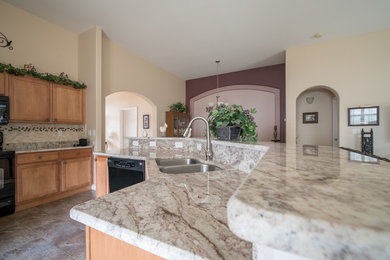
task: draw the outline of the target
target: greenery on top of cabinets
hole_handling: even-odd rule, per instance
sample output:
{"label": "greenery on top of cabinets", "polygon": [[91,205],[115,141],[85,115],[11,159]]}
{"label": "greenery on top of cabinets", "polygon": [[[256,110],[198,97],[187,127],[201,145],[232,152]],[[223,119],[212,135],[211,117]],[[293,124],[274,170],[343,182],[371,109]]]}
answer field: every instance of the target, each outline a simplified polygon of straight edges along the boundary
{"label": "greenery on top of cabinets", "polygon": [[87,87],[86,84],[71,80],[67,78],[58,76],[48,73],[40,73],[33,70],[29,70],[18,68],[15,67],[10,64],[9,65],[1,63],[0,64],[0,73],[5,72],[12,75],[19,76],[23,76],[28,75],[47,81],[59,84],[66,85],[70,85],[74,87],[76,89],[83,89]]}
{"label": "greenery on top of cabinets", "polygon": [[254,114],[257,112],[255,108],[247,109],[244,110],[241,105],[228,105],[221,102],[219,105],[210,112],[208,118],[210,130],[215,137],[216,135],[216,127],[233,126],[240,126],[241,130],[240,137],[242,142],[251,142],[253,143],[258,141],[258,134],[256,130],[257,125],[254,121],[254,118],[252,114]]}
{"label": "greenery on top of cabinets", "polygon": [[170,111],[179,112],[184,112],[182,113],[186,112],[186,108],[184,104],[182,102],[178,102],[176,103],[175,103],[169,106]]}

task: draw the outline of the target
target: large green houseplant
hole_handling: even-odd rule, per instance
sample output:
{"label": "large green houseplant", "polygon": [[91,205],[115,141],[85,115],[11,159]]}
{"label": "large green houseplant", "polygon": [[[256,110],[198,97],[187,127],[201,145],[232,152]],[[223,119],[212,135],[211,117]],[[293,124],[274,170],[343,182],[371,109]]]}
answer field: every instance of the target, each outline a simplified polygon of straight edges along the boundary
{"label": "large green houseplant", "polygon": [[208,119],[211,133],[218,138],[217,133],[217,128],[221,127],[238,126],[241,128],[240,137],[240,141],[247,142],[258,142],[258,134],[256,130],[256,124],[254,120],[253,114],[257,112],[255,108],[247,109],[243,109],[242,105],[229,105],[222,103],[217,106],[217,108],[213,109],[209,114]]}

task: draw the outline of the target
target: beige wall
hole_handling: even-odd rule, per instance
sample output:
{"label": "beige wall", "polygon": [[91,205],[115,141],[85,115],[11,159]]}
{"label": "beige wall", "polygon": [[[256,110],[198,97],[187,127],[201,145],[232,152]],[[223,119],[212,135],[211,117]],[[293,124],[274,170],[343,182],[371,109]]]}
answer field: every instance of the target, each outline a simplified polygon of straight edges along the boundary
{"label": "beige wall", "polygon": [[[360,138],[352,133],[354,127],[348,127],[347,114],[347,108],[362,105],[380,105],[380,126],[374,126],[374,148],[375,154],[383,156],[390,157],[390,89],[389,85],[390,79],[390,29],[316,44],[286,50],[286,105],[287,143],[295,143],[296,133],[296,99],[305,89],[315,86],[321,85],[330,87],[338,93],[340,100],[339,122],[340,128],[339,136],[340,146],[360,149]],[[364,127],[369,130],[372,127]]]}
{"label": "beige wall", "polygon": [[[326,90],[317,90],[313,91],[307,91],[301,94],[297,99],[297,123],[297,144],[318,145],[324,145],[331,146],[332,144],[333,131],[332,130],[332,102],[333,94]],[[313,124],[309,123],[303,124],[303,112],[318,112],[318,123]],[[306,97],[314,97],[314,100],[312,104],[308,104],[306,101]]]}
{"label": "beige wall", "polygon": [[36,67],[39,72],[46,72],[59,75],[63,71],[73,80],[78,80],[78,35],[63,28],[48,22],[34,15],[13,6],[0,0],[0,19],[1,31],[8,39],[12,41],[13,50],[11,51],[6,48],[0,48],[0,62],[6,63],[10,63],[15,66],[22,67],[24,64],[31,63]]}
{"label": "beige wall", "polygon": [[94,145],[96,150],[101,150],[102,119],[101,96],[101,57],[102,35],[102,31],[100,27],[95,27],[79,35],[79,57],[78,55],[79,80],[87,84],[87,101],[86,111],[87,115],[86,120],[86,125],[88,137],[91,144]]}
{"label": "beige wall", "polygon": [[153,121],[155,125],[155,121],[157,111],[156,106],[148,100],[141,96],[133,93],[127,92],[117,92],[109,95],[105,98],[105,119],[105,133],[108,149],[116,149],[120,148],[120,142],[123,140],[120,140],[120,123],[121,109],[133,107],[137,108],[137,114],[138,119],[132,123],[137,123],[138,136],[142,137],[145,130],[148,134],[148,136],[156,136],[156,127],[143,130],[143,115],[147,114],[151,116],[149,118],[151,127]]}
{"label": "beige wall", "polygon": [[[102,93],[103,97],[118,91],[128,91],[139,94],[151,100],[157,107],[157,114],[156,123],[150,126],[157,130],[165,121],[165,112],[170,104],[180,101],[184,102],[185,98],[185,84],[184,80],[137,56],[131,52],[121,47],[110,40],[103,35],[102,68]],[[156,43],[156,48],[158,48],[158,43]],[[160,134],[157,131],[155,133]]]}

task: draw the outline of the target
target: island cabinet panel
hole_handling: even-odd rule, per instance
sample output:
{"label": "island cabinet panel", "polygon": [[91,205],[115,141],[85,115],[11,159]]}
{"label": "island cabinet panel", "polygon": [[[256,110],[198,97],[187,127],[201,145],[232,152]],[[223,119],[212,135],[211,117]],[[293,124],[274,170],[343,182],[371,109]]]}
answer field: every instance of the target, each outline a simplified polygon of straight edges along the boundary
{"label": "island cabinet panel", "polygon": [[105,195],[109,193],[108,176],[107,156],[96,156],[96,197],[99,197]]}
{"label": "island cabinet panel", "polygon": [[136,260],[140,259],[147,260],[160,260],[165,259],[151,253],[134,246],[97,230],[87,226],[86,229],[86,260],[104,260],[108,259],[125,260]]}
{"label": "island cabinet panel", "polygon": [[28,164],[17,167],[17,202],[23,202],[42,197],[59,192],[59,169],[58,162],[44,162],[46,163],[32,164]]}
{"label": "island cabinet panel", "polygon": [[55,123],[67,123],[80,124],[84,123],[85,119],[85,89],[76,89],[71,86],[66,86],[57,84],[53,84],[53,108],[52,121]]}
{"label": "island cabinet panel", "polygon": [[4,73],[0,73],[0,95],[8,96],[8,88],[6,87],[8,83],[7,84],[8,78],[8,74],[7,74],[3,72]]}
{"label": "island cabinet panel", "polygon": [[86,157],[84,158],[70,159],[62,162],[62,191],[65,191],[77,188],[81,186],[91,185],[92,181],[92,177],[91,172],[92,167],[91,162],[92,162],[91,157]]}
{"label": "island cabinet panel", "polygon": [[10,120],[10,122],[50,122],[51,112],[51,87],[49,82],[25,76],[26,77],[8,75],[9,87]]}

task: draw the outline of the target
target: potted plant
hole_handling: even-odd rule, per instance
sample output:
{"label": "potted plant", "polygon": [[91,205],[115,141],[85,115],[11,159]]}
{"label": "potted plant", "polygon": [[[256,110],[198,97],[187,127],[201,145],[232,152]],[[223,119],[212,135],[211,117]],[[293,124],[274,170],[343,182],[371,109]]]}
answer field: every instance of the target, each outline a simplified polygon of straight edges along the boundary
{"label": "potted plant", "polygon": [[182,113],[186,112],[186,108],[184,104],[182,102],[178,102],[176,103],[175,103],[169,106],[170,111],[179,112],[184,112]]}
{"label": "potted plant", "polygon": [[223,103],[219,103],[218,106],[209,113],[208,119],[210,127],[210,130],[214,136],[221,140],[230,140],[235,141],[239,139],[244,142],[258,142],[258,135],[256,129],[256,124],[254,120],[253,114],[257,112],[255,108],[250,109],[245,109],[245,111],[241,105],[230,105]]}

